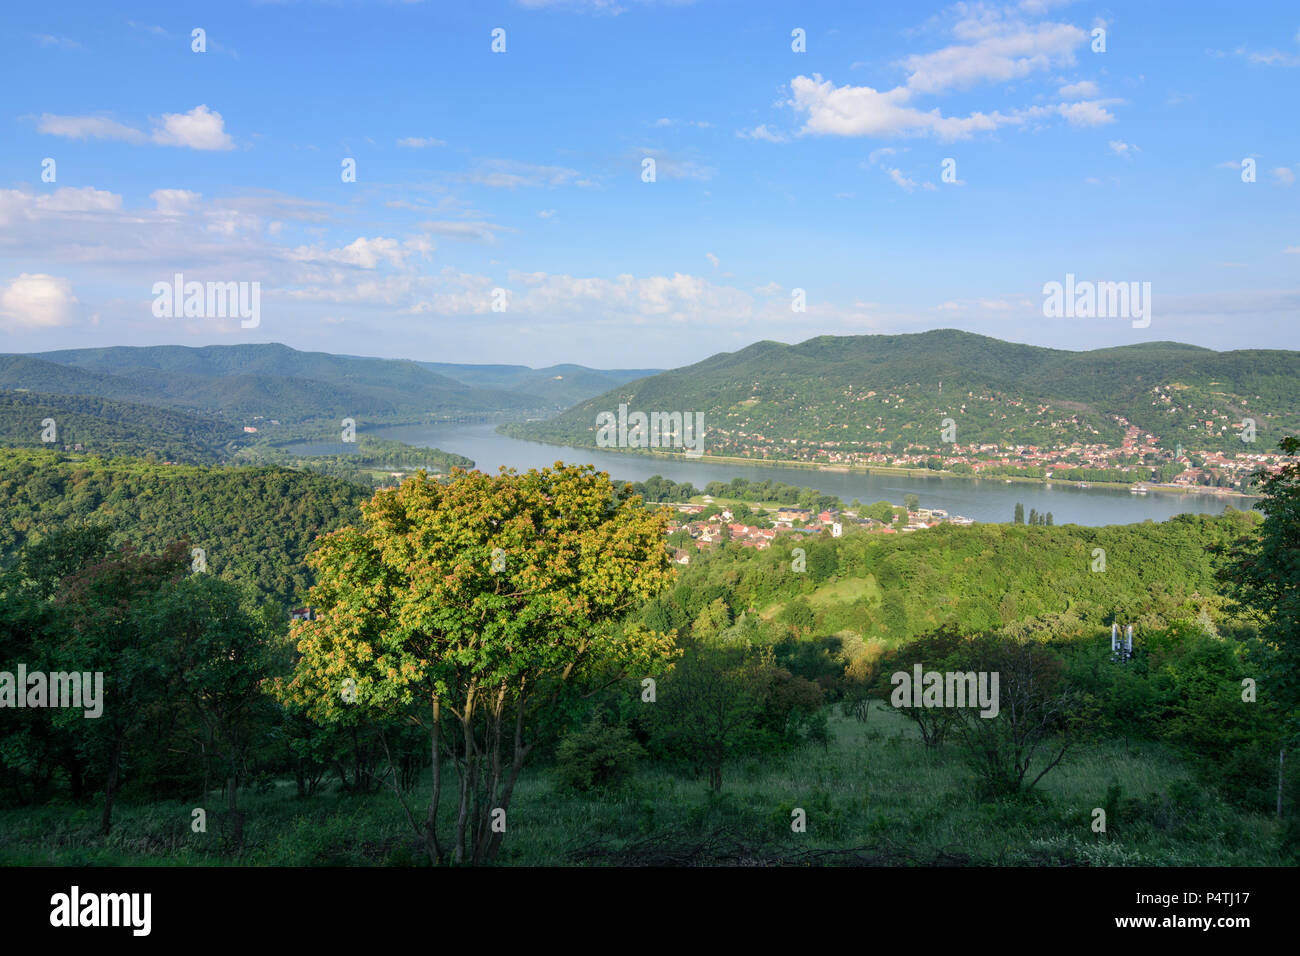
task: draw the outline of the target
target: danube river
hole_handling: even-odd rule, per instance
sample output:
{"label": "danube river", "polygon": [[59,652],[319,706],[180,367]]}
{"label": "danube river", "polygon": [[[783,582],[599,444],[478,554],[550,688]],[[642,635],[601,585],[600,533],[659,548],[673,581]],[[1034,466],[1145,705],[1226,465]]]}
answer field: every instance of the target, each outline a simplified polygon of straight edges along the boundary
{"label": "danube river", "polygon": [[1017,502],[1023,503],[1027,515],[1031,509],[1052,513],[1056,524],[1098,525],[1132,523],[1150,519],[1159,521],[1184,512],[1220,514],[1227,503],[1236,508],[1248,508],[1256,499],[1173,492],[1130,493],[1127,489],[1078,488],[1074,483],[1006,483],[1001,479],[969,479],[814,471],[810,469],[659,458],[599,450],[571,448],[526,441],[497,434],[491,424],[472,425],[417,425],[384,429],[376,434],[420,447],[434,447],[473,459],[478,469],[493,474],[502,465],[521,471],[550,466],[557,462],[592,464],[615,479],[642,480],[656,474],[680,482],[688,481],[700,490],[710,481],[729,481],[737,475],[756,482],[767,479],[808,487],[839,496],[846,505],[856,498],[866,505],[883,499],[901,505],[909,491],[917,494],[923,507],[941,509],[982,522],[1010,522]]}

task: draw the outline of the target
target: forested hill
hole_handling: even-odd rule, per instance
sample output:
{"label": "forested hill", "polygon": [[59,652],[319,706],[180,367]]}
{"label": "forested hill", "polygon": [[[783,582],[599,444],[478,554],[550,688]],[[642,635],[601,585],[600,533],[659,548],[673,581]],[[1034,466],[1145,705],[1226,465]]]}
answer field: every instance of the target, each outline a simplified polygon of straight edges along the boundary
{"label": "forested hill", "polygon": [[1020,345],[951,329],[909,335],[821,336],[793,346],[767,341],[621,386],[546,421],[506,426],[516,436],[593,447],[597,414],[626,403],[631,411],[703,412],[707,454],[788,457],[793,442],[853,448],[876,442],[914,444],[941,451],[940,421],[954,419],[957,443],[1058,445],[1075,442],[1119,445],[1124,433],[1116,415],[1153,434],[1171,448],[1241,450],[1240,427],[1246,417],[1255,419],[1262,448],[1273,445],[1277,436],[1300,429],[1300,352],[1273,350],[1220,352],[1167,341],[1081,352]]}
{"label": "forested hill", "polygon": [[252,586],[260,596],[287,607],[302,603],[311,579],[304,559],[316,536],[360,520],[359,506],[373,491],[335,478],[280,468],[215,468],[180,465],[166,466],[122,458],[108,462],[41,450],[0,450],[0,562],[9,563],[24,544],[58,527],[82,522],[107,525],[147,550],[156,551],[172,540],[185,539],[204,550],[208,572]]}
{"label": "forested hill", "polygon": [[467,416],[521,417],[546,405],[539,397],[499,389],[468,386],[411,361],[352,357],[300,351],[278,344],[194,347],[176,346],[124,347],[66,350],[26,355],[0,355],[0,387],[70,395],[81,395],[176,408],[237,422],[260,416],[289,424],[350,418],[367,423],[394,423]]}
{"label": "forested hill", "polygon": [[[102,457],[126,456],[196,464],[217,462],[244,434],[237,426],[175,410],[87,396],[47,395],[33,392],[0,390],[0,446],[68,449]],[[52,430],[43,423],[53,420]]]}
{"label": "forested hill", "polygon": [[[1140,634],[1204,614],[1208,623],[1231,616],[1215,571],[1221,561],[1212,551],[1258,533],[1259,513],[1229,511],[1218,517],[1182,514],[1163,522],[1091,527],[1073,525],[1037,527],[1010,524],[948,525],[901,536],[854,532],[837,539],[827,534],[803,540],[784,538],[765,551],[732,545],[694,557],[671,591],[647,605],[642,616],[653,628],[689,628],[755,640],[783,640],[794,627],[798,636],[834,635],[851,658],[864,653],[871,642],[891,646],[947,625],[968,633],[989,630],[1025,637],[1100,635],[1113,620],[1135,624]],[[794,545],[805,550],[806,573],[791,573]],[[1098,571],[1098,556],[1104,552],[1104,571]]]}

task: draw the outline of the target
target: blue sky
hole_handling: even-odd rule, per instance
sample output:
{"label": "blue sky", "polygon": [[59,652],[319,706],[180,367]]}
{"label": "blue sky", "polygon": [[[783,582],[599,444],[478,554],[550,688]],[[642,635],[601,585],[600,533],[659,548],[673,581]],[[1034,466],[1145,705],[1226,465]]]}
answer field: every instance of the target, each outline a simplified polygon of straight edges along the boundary
{"label": "blue sky", "polygon": [[[1220,3],[982,3],[546,2],[227,2],[215,3],[42,3],[7,8],[0,108],[0,323],[7,352],[110,345],[282,342],[303,349],[457,362],[578,363],[608,367],[679,366],[765,338],[794,343],[819,334],[904,333],[951,326],[1019,342],[1074,349],[1172,339],[1222,349],[1300,347],[1300,7],[1289,0],[1242,5],[1229,17]],[[1126,318],[1044,318],[1042,286],[1070,273],[1085,280],[1151,282],[1152,324],[1136,329]],[[180,272],[190,281],[261,283],[260,325],[219,318],[155,318],[152,287]],[[491,51],[493,29],[505,30],[505,53]],[[205,30],[206,52],[193,52],[192,29]],[[342,182],[341,163],[356,161],[356,182]],[[492,311],[493,289],[505,289],[505,312]],[[792,310],[793,289],[804,289],[806,312]],[[955,183],[940,178],[944,159],[954,159]],[[643,182],[644,158],[655,159],[655,181]],[[54,159],[54,182],[42,181],[43,160]],[[794,52],[793,30],[804,30],[806,51]],[[1255,182],[1242,182],[1245,159],[1255,163]]]}

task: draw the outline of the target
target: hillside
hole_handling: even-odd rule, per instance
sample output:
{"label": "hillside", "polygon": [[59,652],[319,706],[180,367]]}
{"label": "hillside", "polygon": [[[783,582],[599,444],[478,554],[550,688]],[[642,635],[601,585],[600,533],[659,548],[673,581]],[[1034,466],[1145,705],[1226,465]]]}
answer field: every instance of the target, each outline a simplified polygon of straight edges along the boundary
{"label": "hillside", "polygon": [[0,355],[0,388],[83,395],[183,409],[243,424],[258,416],[287,424],[353,418],[360,423],[393,423],[464,417],[522,417],[538,409],[539,398],[499,389],[470,387],[411,361],[351,357],[300,351],[278,344],[194,347],[175,346],[121,347],[64,350],[26,355]]}
{"label": "hillside", "polygon": [[288,606],[301,601],[311,580],[304,559],[316,536],[359,520],[359,503],[370,495],[370,490],[335,478],[282,468],[165,466],[124,458],[109,462],[89,460],[50,451],[0,450],[0,563],[8,563],[26,543],[54,529],[74,523],[106,524],[146,549],[156,551],[171,540],[184,539],[205,550],[208,572],[251,586],[260,598]]}
{"label": "hillside", "polygon": [[[63,449],[102,457],[129,456],[190,463],[215,463],[243,435],[242,430],[228,423],[175,410],[87,396],[48,395],[35,392],[0,390],[0,446]],[[53,443],[42,442],[43,422],[52,418],[55,426]]]}
{"label": "hillside", "polygon": [[[1182,514],[1165,522],[1096,527],[983,524],[968,527],[944,526],[908,535],[850,533],[839,539],[824,535],[806,541],[782,537],[767,551],[735,546],[697,556],[680,576],[674,590],[647,605],[643,616],[652,627],[679,628],[725,625],[734,636],[774,642],[791,636],[831,643],[847,664],[945,625],[969,632],[997,629],[1005,634],[1070,637],[1102,634],[1113,620],[1134,623],[1140,633],[1207,612],[1210,621],[1229,618],[1215,573],[1218,560],[1210,550],[1251,534],[1261,518],[1254,512],[1231,512],[1215,517]],[[792,546],[806,550],[806,573],[792,573]],[[1104,574],[1092,570],[1096,547],[1108,555]],[[723,607],[701,618],[708,606],[720,600]]]}
{"label": "hillside", "polygon": [[612,389],[547,421],[505,426],[503,430],[518,437],[594,447],[596,415],[626,402],[630,410],[704,413],[706,454],[806,459],[823,450],[847,452],[915,446],[943,454],[939,423],[950,416],[956,424],[956,443],[1056,446],[1077,442],[1119,446],[1126,431],[1119,418],[1158,437],[1161,446],[1201,450],[1243,450],[1239,430],[1244,417],[1256,419],[1260,449],[1273,446],[1279,435],[1300,429],[1300,352],[1270,350],[1220,352],[1164,341],[1080,353],[1015,344],[952,329],[910,335],[818,337],[793,346],[767,341]]}

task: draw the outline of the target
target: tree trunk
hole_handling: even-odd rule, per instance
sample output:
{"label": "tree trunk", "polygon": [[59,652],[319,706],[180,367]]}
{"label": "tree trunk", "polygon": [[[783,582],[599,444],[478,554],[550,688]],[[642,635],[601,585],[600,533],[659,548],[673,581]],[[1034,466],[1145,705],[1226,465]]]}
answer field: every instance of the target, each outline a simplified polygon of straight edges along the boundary
{"label": "tree trunk", "polygon": [[122,745],[120,741],[115,743],[110,759],[109,770],[105,791],[105,801],[101,823],[102,835],[107,836],[111,830],[112,807],[119,783],[120,760],[122,751]]}
{"label": "tree trunk", "polygon": [[1284,765],[1285,755],[1285,748],[1282,748],[1279,753],[1279,767],[1276,811],[1278,819],[1282,818],[1283,810]]}
{"label": "tree trunk", "polygon": [[431,730],[432,780],[431,784],[432,792],[427,816],[424,836],[426,851],[430,857],[431,864],[439,864],[442,859],[442,851],[437,835],[437,817],[440,800],[441,783],[440,764],[440,704],[436,697],[432,700],[432,725]]}

